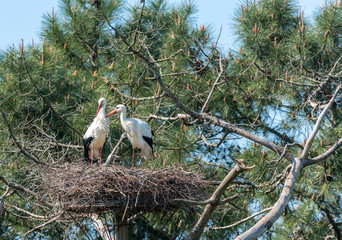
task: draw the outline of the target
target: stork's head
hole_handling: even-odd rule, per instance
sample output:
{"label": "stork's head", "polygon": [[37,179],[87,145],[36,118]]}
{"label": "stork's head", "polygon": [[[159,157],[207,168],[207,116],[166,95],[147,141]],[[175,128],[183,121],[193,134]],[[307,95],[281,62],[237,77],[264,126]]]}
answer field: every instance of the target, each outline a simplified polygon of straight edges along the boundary
{"label": "stork's head", "polygon": [[126,107],[124,105],[120,104],[118,105],[117,105],[115,109],[108,114],[107,115],[106,117],[108,117],[118,112],[119,113],[124,112],[126,111]]}
{"label": "stork's head", "polygon": [[101,108],[106,106],[106,99],[104,98],[100,98],[98,101],[98,107],[96,115],[97,116]]}

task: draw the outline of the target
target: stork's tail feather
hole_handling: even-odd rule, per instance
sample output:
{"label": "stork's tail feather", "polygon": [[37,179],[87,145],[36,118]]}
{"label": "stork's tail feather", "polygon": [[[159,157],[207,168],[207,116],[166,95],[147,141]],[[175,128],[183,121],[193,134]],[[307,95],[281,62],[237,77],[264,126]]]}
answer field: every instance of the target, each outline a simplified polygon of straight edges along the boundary
{"label": "stork's tail feather", "polygon": [[91,142],[93,139],[93,137],[90,137],[86,139],[82,139],[84,140],[84,156],[85,160],[90,162],[91,161],[89,155],[90,147],[89,147],[91,143]]}
{"label": "stork's tail feather", "polygon": [[153,160],[153,149],[149,148],[150,147],[146,147],[142,149],[142,154],[144,158],[149,160]]}

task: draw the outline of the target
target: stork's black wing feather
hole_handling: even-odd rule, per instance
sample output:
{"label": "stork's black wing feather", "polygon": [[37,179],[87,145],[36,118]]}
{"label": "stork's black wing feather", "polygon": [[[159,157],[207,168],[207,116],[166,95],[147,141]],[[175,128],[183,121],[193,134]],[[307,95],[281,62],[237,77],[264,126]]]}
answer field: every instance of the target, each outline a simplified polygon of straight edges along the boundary
{"label": "stork's black wing feather", "polygon": [[83,139],[84,147],[84,157],[86,161],[90,161],[89,154],[89,149],[90,151],[89,145],[90,147],[91,142],[93,139],[93,137],[88,137],[90,138]]}
{"label": "stork's black wing feather", "polygon": [[144,140],[145,141],[146,141],[151,148],[152,150],[152,154],[153,152],[153,142],[152,138],[144,136],[142,136]]}

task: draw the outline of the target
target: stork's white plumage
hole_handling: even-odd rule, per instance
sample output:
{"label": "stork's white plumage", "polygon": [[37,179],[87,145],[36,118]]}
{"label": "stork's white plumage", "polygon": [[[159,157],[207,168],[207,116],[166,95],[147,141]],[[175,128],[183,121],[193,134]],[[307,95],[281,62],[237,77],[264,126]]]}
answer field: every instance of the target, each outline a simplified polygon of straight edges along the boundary
{"label": "stork's white plumage", "polygon": [[153,133],[149,125],[145,122],[139,119],[133,118],[126,118],[126,107],[123,105],[118,105],[114,110],[107,115],[107,117],[118,112],[120,115],[120,119],[122,127],[124,128],[131,143],[133,148],[133,154],[132,165],[134,165],[134,148],[137,148],[141,150],[140,159],[140,167],[141,165],[142,156],[146,159],[153,159],[153,141],[152,139]]}
{"label": "stork's white plumage", "polygon": [[97,159],[100,159],[100,165],[102,165],[102,149],[106,140],[107,135],[108,135],[110,130],[109,125],[109,120],[106,116],[105,110],[106,104],[106,99],[101,97],[98,101],[98,107],[97,111],[96,116],[83,137],[84,143],[84,155],[85,159],[89,161],[89,155],[91,152],[91,165],[92,165],[94,157]]}

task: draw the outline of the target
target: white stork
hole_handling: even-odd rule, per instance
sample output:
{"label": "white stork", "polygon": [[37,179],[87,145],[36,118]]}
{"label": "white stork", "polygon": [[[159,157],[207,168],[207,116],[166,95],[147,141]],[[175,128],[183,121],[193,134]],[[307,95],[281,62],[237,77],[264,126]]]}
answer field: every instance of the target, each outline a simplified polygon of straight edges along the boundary
{"label": "white stork", "polygon": [[132,145],[133,149],[133,153],[132,166],[134,166],[134,149],[137,148],[141,150],[140,155],[140,168],[141,166],[141,161],[143,156],[146,159],[153,159],[153,139],[152,141],[153,132],[150,127],[147,123],[139,119],[133,118],[126,118],[126,106],[119,104],[121,105],[117,105],[115,109],[106,116],[108,117],[116,113],[120,113],[120,119],[122,127],[124,128]]}
{"label": "white stork", "polygon": [[98,107],[97,111],[96,116],[83,137],[84,143],[84,155],[85,159],[89,161],[89,155],[91,152],[91,167],[93,163],[94,155],[96,159],[100,158],[100,166],[102,166],[102,149],[106,140],[107,135],[108,135],[110,130],[109,125],[109,120],[106,116],[105,110],[106,104],[106,99],[101,97],[98,101]]}

